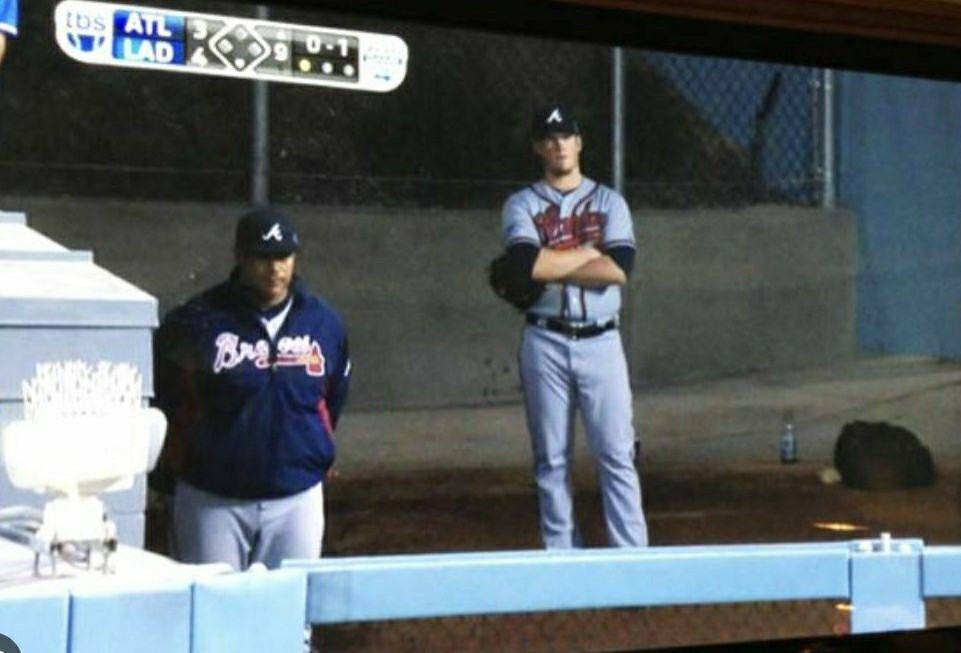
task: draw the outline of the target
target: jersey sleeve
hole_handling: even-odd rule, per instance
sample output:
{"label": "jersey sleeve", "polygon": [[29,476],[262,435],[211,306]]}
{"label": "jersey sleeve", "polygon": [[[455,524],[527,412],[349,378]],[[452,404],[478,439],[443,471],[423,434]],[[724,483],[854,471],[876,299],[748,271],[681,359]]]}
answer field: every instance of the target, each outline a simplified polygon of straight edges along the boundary
{"label": "jersey sleeve", "polygon": [[332,428],[336,428],[348,394],[351,370],[351,363],[348,340],[345,333],[341,345],[337,367],[329,377],[326,392],[326,404],[330,419]]}
{"label": "jersey sleeve", "polygon": [[603,246],[605,250],[617,247],[635,247],[635,239],[632,219],[628,205],[622,196],[618,193],[611,191],[611,196],[604,233]]}
{"label": "jersey sleeve", "polygon": [[541,247],[540,239],[532,217],[531,195],[530,191],[524,190],[513,195],[505,202],[502,213],[502,221],[503,239],[505,247],[526,243]]}
{"label": "jersey sleeve", "polygon": [[8,35],[15,36],[18,34],[18,0],[0,0],[0,31]]}

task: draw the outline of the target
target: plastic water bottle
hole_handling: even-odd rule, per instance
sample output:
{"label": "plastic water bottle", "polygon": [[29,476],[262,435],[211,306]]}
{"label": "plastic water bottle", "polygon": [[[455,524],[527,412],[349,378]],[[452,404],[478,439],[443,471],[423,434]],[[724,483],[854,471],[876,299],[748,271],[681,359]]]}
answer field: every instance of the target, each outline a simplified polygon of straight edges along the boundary
{"label": "plastic water bottle", "polygon": [[797,436],[795,430],[793,414],[790,412],[785,412],[783,420],[783,424],[779,442],[780,460],[781,464],[792,464],[797,462]]}

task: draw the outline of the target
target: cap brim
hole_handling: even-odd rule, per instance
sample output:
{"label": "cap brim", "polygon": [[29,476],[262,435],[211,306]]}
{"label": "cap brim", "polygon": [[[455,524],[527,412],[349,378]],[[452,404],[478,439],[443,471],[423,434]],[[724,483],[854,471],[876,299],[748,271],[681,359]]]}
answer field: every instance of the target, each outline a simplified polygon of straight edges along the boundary
{"label": "cap brim", "polygon": [[241,249],[242,254],[253,257],[262,258],[285,258],[293,254],[297,253],[298,249],[292,249],[288,247],[274,248],[266,248],[259,247],[253,248]]}
{"label": "cap brim", "polygon": [[550,129],[542,130],[534,133],[532,137],[536,140],[541,140],[555,134],[566,136],[570,136],[579,134],[579,131],[575,129],[563,128],[552,128]]}

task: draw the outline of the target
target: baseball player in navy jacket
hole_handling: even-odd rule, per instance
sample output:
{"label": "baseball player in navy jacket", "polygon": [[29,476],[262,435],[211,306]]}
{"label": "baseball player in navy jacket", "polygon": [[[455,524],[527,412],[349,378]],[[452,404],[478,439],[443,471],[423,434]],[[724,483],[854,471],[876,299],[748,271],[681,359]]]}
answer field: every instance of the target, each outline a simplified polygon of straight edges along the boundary
{"label": "baseball player in navy jacket", "polygon": [[318,557],[324,530],[323,483],[335,457],[333,436],[348,389],[350,366],[346,332],[340,317],[325,301],[312,294],[293,273],[300,240],[288,217],[275,209],[260,209],[244,215],[237,224],[235,246],[236,266],[227,281],[205,291],[169,313],[158,331],[155,343],[157,402],[170,423],[163,462],[173,473],[172,547],[175,557],[189,563],[225,562],[240,570],[258,561],[273,569],[286,559]]}

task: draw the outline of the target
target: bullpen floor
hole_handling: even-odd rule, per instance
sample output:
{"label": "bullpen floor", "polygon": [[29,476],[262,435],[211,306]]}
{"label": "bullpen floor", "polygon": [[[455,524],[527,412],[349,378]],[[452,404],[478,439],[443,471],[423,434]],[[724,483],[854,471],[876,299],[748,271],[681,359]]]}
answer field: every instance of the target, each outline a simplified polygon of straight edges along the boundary
{"label": "bullpen floor", "polygon": [[[642,449],[638,460],[652,545],[667,545],[848,540],[875,537],[884,532],[936,544],[961,543],[961,402],[961,365],[926,359],[901,358],[866,361],[834,369],[772,374],[635,391],[635,422]],[[530,455],[522,406],[514,404],[497,407],[345,413],[338,434],[339,462],[327,488],[326,556],[538,548],[536,493],[530,477]],[[847,606],[816,602],[683,607],[412,621],[326,628],[314,634],[323,651],[550,651],[617,651],[846,633],[848,626]],[[933,487],[880,491],[852,490],[830,479],[834,443],[844,423],[855,420],[888,421],[913,430],[933,454],[939,478]],[[580,433],[575,476],[576,508],[587,546],[605,546],[598,492],[590,457]],[[778,462],[778,436],[784,411],[794,412],[801,460],[785,466]],[[929,627],[961,625],[961,600],[928,602]],[[158,547],[164,516],[154,513],[152,542]]]}

